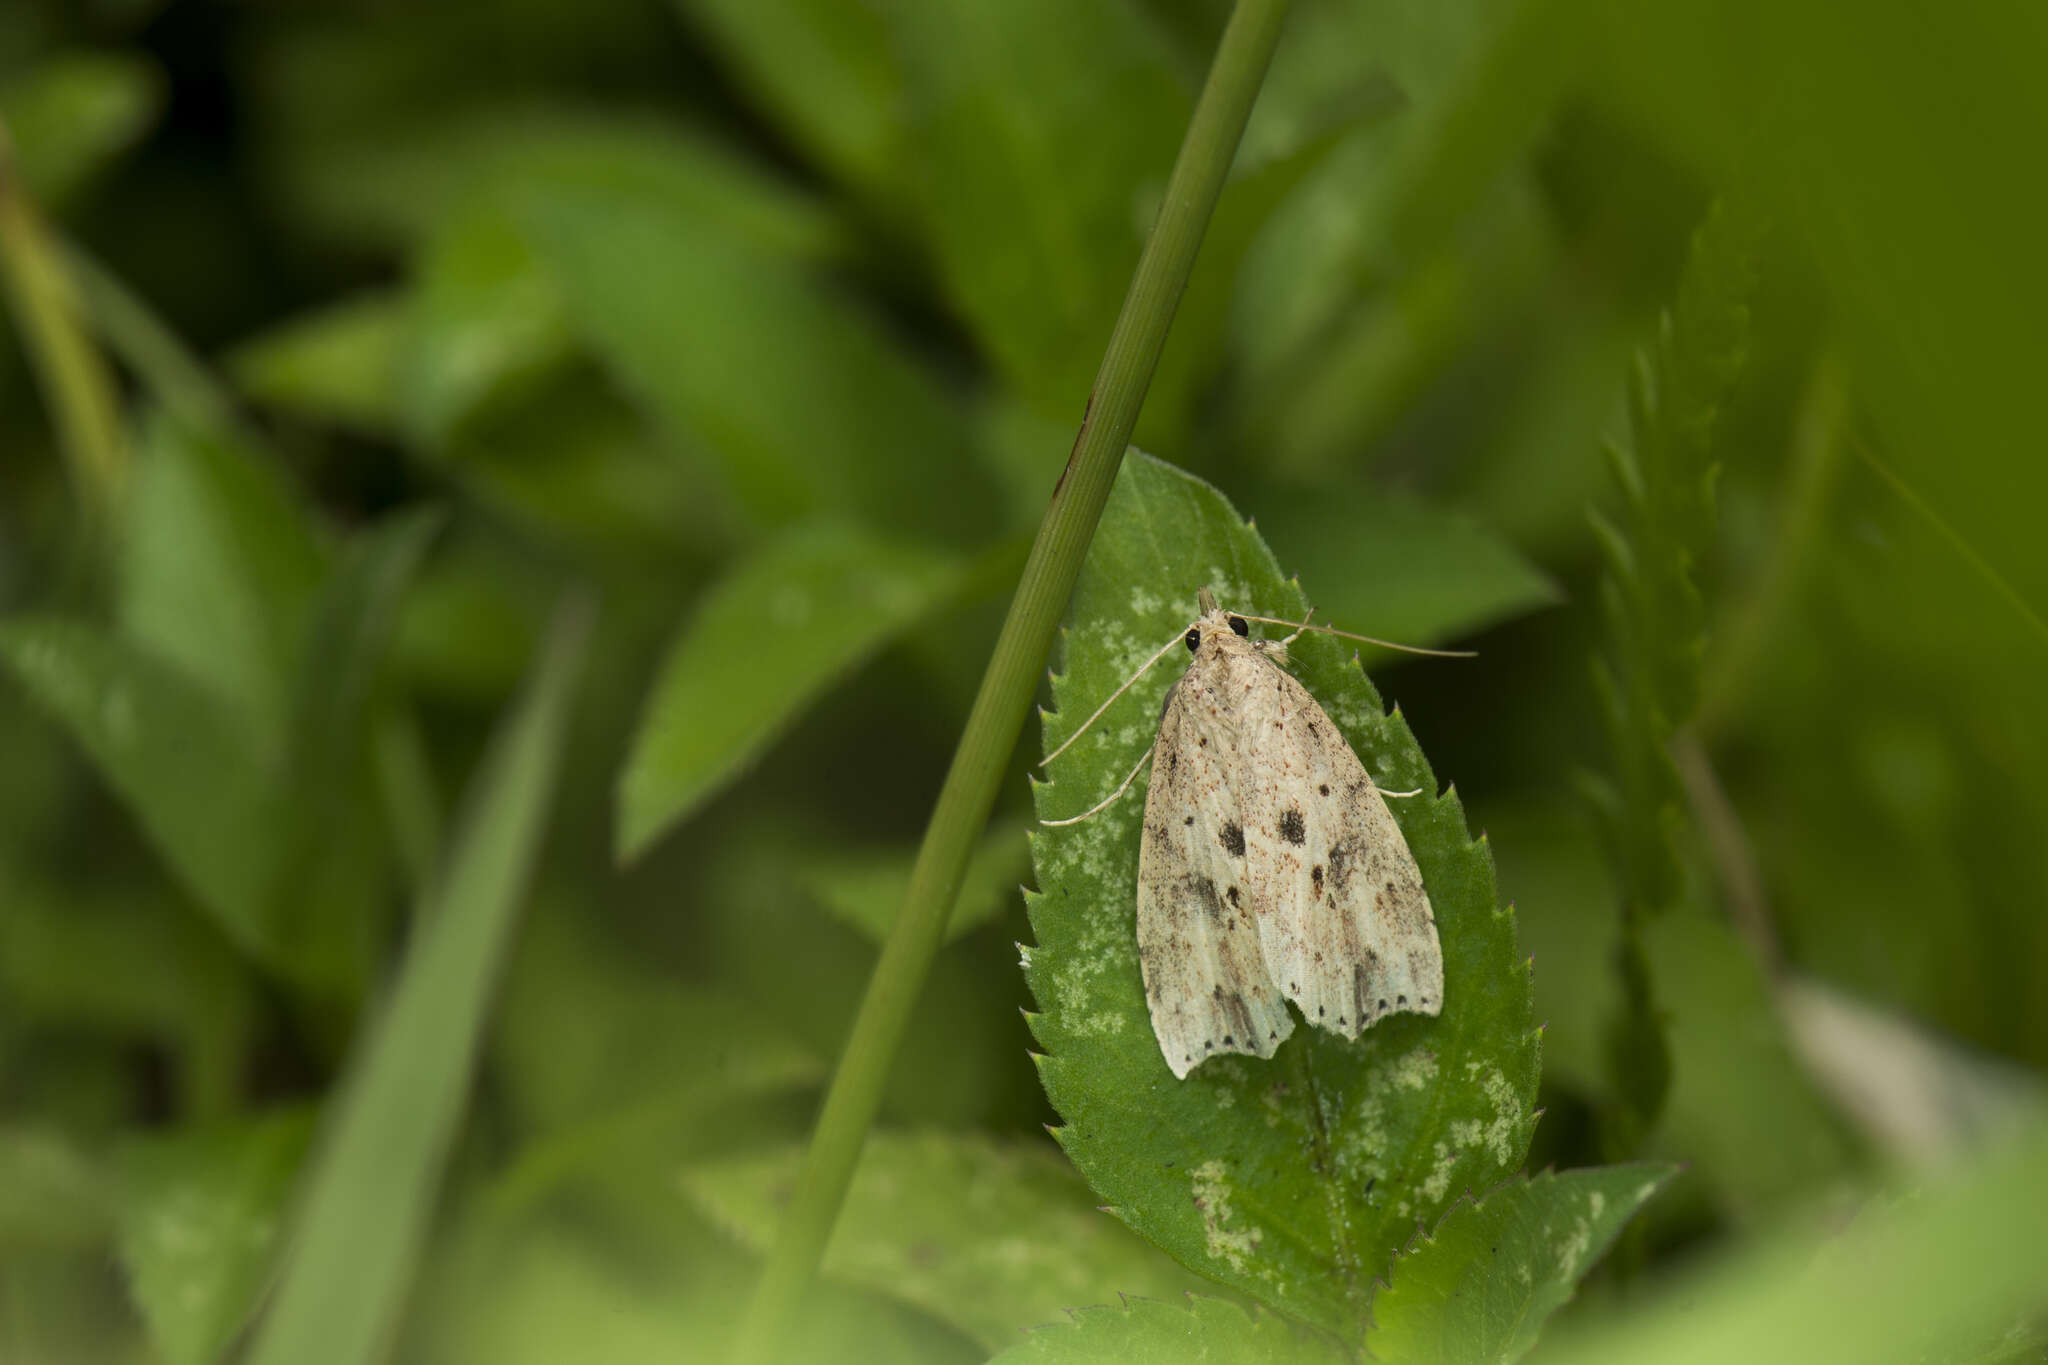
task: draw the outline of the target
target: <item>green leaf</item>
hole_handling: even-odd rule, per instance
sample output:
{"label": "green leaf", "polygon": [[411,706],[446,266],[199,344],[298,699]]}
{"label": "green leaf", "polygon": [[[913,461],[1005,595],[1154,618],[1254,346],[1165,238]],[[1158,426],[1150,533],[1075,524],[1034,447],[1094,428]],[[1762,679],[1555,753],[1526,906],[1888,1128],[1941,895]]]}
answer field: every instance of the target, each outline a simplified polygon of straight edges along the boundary
{"label": "green leaf", "polygon": [[[878,944],[885,942],[906,895],[916,855],[914,847],[892,849],[843,850],[819,853],[809,860],[800,875],[807,889],[828,911]],[[998,820],[986,831],[968,866],[946,930],[949,942],[995,919],[1011,906],[1029,872],[1030,855],[1022,822]]]}
{"label": "green leaf", "polygon": [[1515,549],[1472,518],[1407,496],[1348,483],[1322,486],[1312,492],[1275,488],[1261,491],[1252,502],[1256,523],[1271,540],[1290,574],[1311,585],[1318,620],[1351,631],[1422,646],[1442,643],[1561,599],[1559,588]]}
{"label": "green leaf", "polygon": [[150,421],[127,521],[119,614],[122,634],[233,704],[256,749],[267,756],[283,744],[288,723],[291,679],[301,651],[307,612],[329,562],[306,510],[275,464],[234,444],[198,434],[174,419]]}
{"label": "green leaf", "polygon": [[[956,1326],[993,1351],[1013,1342],[1020,1330],[1054,1320],[1062,1309],[1112,1300],[1114,1295],[1175,1296],[1200,1284],[1097,1210],[1087,1188],[1052,1149],[960,1135],[875,1134],[868,1141],[825,1257],[824,1272],[833,1278],[906,1301]],[[685,1189],[698,1205],[756,1250],[766,1245],[803,1159],[801,1146],[772,1153],[700,1166],[685,1174]]]}
{"label": "green leaf", "polygon": [[164,860],[232,939],[260,960],[278,966],[284,961],[269,918],[267,897],[274,865],[269,835],[275,824],[270,770],[253,747],[248,714],[195,684],[155,655],[81,623],[51,618],[17,617],[0,624],[0,659],[40,703],[68,729],[107,783],[118,792]]}
{"label": "green leaf", "polygon": [[723,496],[716,478],[676,460],[640,416],[594,374],[572,371],[536,393],[474,414],[443,452],[445,471],[472,501],[547,540],[565,542],[581,559],[623,562],[643,573],[650,558],[662,561],[656,572],[666,574],[677,552],[728,548],[735,530],[718,506]]}
{"label": "green leaf", "polygon": [[352,297],[288,321],[237,347],[225,363],[240,390],[255,402],[304,419],[331,424],[373,436],[389,435],[397,426],[397,359],[407,320],[407,300],[401,292],[381,290]]}
{"label": "green leaf", "polygon": [[894,342],[878,321],[811,269],[653,197],[603,186],[556,184],[527,188],[519,220],[564,296],[581,334],[628,394],[648,410],[678,452],[717,472],[741,520],[754,526],[775,527],[815,511],[855,515],[876,526],[905,527],[965,540],[993,514],[993,493],[971,460],[964,416],[930,375]]}
{"label": "green leaf", "polygon": [[279,934],[288,936],[290,954],[321,981],[339,984],[352,997],[364,984],[374,958],[389,881],[390,855],[374,788],[372,698],[403,598],[444,518],[436,508],[415,506],[358,535],[312,608],[306,648],[296,674],[292,728],[282,765],[278,839],[283,881],[273,890]]}
{"label": "green leaf", "polygon": [[750,95],[786,129],[792,140],[835,175],[871,193],[887,191],[898,178],[904,155],[900,87],[884,21],[873,6],[826,0],[675,0],[676,5],[720,48]]}
{"label": "green leaf", "polygon": [[118,1209],[103,1168],[62,1134],[36,1127],[0,1126],[0,1253],[92,1247],[100,1243]]}
{"label": "green leaf", "polygon": [[1805,1220],[1739,1255],[1726,1255],[1668,1286],[1657,1298],[1546,1356],[1565,1365],[1606,1365],[1655,1360],[1660,1365],[1837,1360],[1896,1365],[1928,1361],[1978,1361],[1999,1358],[1999,1347],[2039,1341],[2038,1325],[2048,1286],[2038,1249],[2040,1229],[2048,1218],[2048,1130],[2039,1128],[1983,1152],[1962,1169],[1914,1182],[1918,1188],[1871,1201],[1844,1230],[1837,1219]]}
{"label": "green leaf", "polygon": [[0,993],[14,1019],[46,1029],[62,1029],[161,1050],[169,1063],[174,1111],[202,1116],[224,1112],[241,1103],[249,1037],[260,1013],[254,981],[217,932],[169,891],[118,884],[105,890],[0,873],[0,903],[7,907],[0,929]]}
{"label": "green leaf", "polygon": [[533,193],[574,192],[644,206],[693,221],[769,255],[815,263],[837,260],[854,250],[848,230],[837,211],[813,191],[710,134],[682,124],[624,114],[615,108],[589,112],[562,108],[492,112],[460,128],[466,143],[446,149],[449,161],[465,161],[460,191],[468,203],[452,199],[426,225],[460,217],[460,208],[488,205],[513,216]]}
{"label": "green leaf", "polygon": [[1571,1299],[1578,1285],[1638,1209],[1671,1177],[1674,1167],[1623,1165],[1521,1178],[1453,1208],[1435,1229],[1397,1257],[1389,1284],[1372,1300],[1374,1326],[1367,1343],[1376,1358],[1416,1363],[1443,1362],[1465,1365],[1519,1360],[1532,1347],[1549,1316]]}
{"label": "green leaf", "polygon": [[[635,1239],[591,1228],[587,1218],[536,1217],[511,1227],[500,1217],[471,1218],[453,1248],[462,1258],[452,1282],[455,1293],[442,1295],[429,1359],[513,1365],[556,1365],[565,1360],[597,1362],[724,1361],[734,1321],[756,1271],[722,1239],[707,1238],[672,1195],[656,1205],[659,1232]],[[971,1365],[984,1356],[953,1331],[893,1302],[827,1284],[817,1286],[792,1329],[786,1359],[848,1365]],[[677,1225],[716,1245],[693,1256],[649,1254],[646,1245]]]}
{"label": "green leaf", "polygon": [[[561,1130],[666,1098],[701,1092],[719,1096],[784,1089],[814,1081],[821,1075],[821,1060],[791,1037],[781,1022],[745,998],[718,988],[682,984],[622,944],[605,941],[582,907],[540,904],[508,969],[504,1002],[493,1045],[509,1106],[523,1124],[542,1131]],[[640,1040],[633,1048],[618,1047],[621,1037]]]}
{"label": "green leaf", "polygon": [[829,686],[946,599],[960,581],[960,566],[941,555],[838,526],[810,526],[789,532],[749,556],[712,588],[676,639],[648,696],[619,788],[617,843],[621,858],[633,858],[733,778]]}
{"label": "green leaf", "polygon": [[438,227],[413,270],[416,278],[397,382],[400,421],[409,435],[430,448],[438,447],[479,407],[560,367],[573,353],[573,338],[562,299],[514,224],[495,210],[483,210],[455,216]]}
{"label": "green leaf", "polygon": [[1128,0],[977,0],[962,4],[893,6],[889,16],[905,61],[924,229],[953,305],[983,343],[999,369],[1028,400],[1060,415],[1080,413],[1152,215],[1148,199],[1164,183],[1190,109],[1190,94],[1151,18]]}
{"label": "green leaf", "polygon": [[61,210],[82,188],[140,140],[157,119],[164,102],[165,82],[156,64],[141,55],[109,52],[83,52],[44,56],[32,69],[0,86],[0,125],[7,129],[13,166],[37,201]]}
{"label": "green leaf", "polygon": [[399,409],[407,433],[431,447],[439,446],[480,410],[556,371],[572,354],[574,337],[565,300],[519,225],[518,207],[527,198],[565,192],[651,206],[718,229],[735,240],[795,261],[826,261],[846,254],[849,240],[841,223],[819,201],[707,137],[651,120],[548,109],[515,112],[450,132],[447,160],[464,182],[449,191],[441,211],[420,221],[426,239],[412,270],[416,283],[398,380]]}
{"label": "green leaf", "polygon": [[[1512,914],[1497,907],[1490,852],[1469,836],[1458,797],[1443,793],[1398,713],[1389,716],[1343,644],[1310,634],[1294,645],[1291,668],[1350,738],[1377,782],[1422,794],[1390,803],[1427,882],[1443,946],[1446,988],[1441,1017],[1390,1016],[1353,1042],[1304,1026],[1269,1061],[1221,1056],[1176,1082],[1159,1052],[1144,1002],[1132,926],[1142,797],[1135,793],[1077,826],[1043,830],[1033,839],[1040,893],[1027,898],[1039,944],[1027,956],[1027,976],[1044,1012],[1033,1020],[1047,1093],[1064,1119],[1061,1143],[1117,1213],[1188,1266],[1354,1342],[1362,1335],[1368,1289],[1418,1222],[1434,1223],[1466,1190],[1491,1188],[1520,1165],[1530,1137],[1539,1057],[1526,963],[1516,948]],[[1127,457],[1078,588],[1044,741],[1050,749],[1193,616],[1199,586],[1240,610],[1298,619],[1307,606],[1261,541],[1214,488],[1136,452]],[[1117,784],[1150,740],[1172,666],[1155,670],[1058,763],[1036,797],[1042,819],[1079,814]]]}
{"label": "green leaf", "polygon": [[[367,713],[371,687],[398,604],[438,519],[431,513],[410,513],[365,537],[308,604],[298,581],[316,554],[283,493],[224,447],[174,438],[159,449],[153,493],[132,543],[126,613],[133,634],[170,643],[177,662],[74,622],[20,620],[0,637],[0,649],[32,692],[67,725],[181,879],[236,943],[265,965],[324,995],[346,999],[362,989],[385,884],[386,856],[369,786]],[[189,602],[194,613],[181,632],[179,612]]]}
{"label": "green leaf", "polygon": [[[1854,1168],[1854,1151],[1841,1124],[1788,1044],[1770,983],[1750,950],[1717,912],[1682,905],[1644,925],[1643,936],[1673,1061],[1671,1091],[1648,1146],[1651,1154],[1689,1163],[1678,1187],[1699,1186],[1737,1223],[1756,1223]],[[1545,1079],[1598,1103],[1609,1085],[1601,1031],[1614,1010],[1618,988],[1612,966],[1619,931],[1614,880],[1588,819],[1554,799],[1486,809],[1484,819],[1507,882],[1517,890],[1517,921],[1523,947],[1534,956],[1537,1017],[1544,1022]]]}
{"label": "green leaf", "polygon": [[1697,709],[1706,639],[1705,609],[1693,566],[1712,550],[1717,470],[1712,434],[1720,409],[1728,402],[1749,345],[1749,304],[1757,269],[1759,226],[1745,214],[1716,204],[1696,232],[1674,305],[1637,361],[1629,391],[1627,439],[1608,447],[1618,493],[1618,522],[1596,515],[1593,530],[1606,562],[1600,593],[1606,639],[1593,671],[1612,756],[1609,772],[1583,783],[1600,821],[1620,881],[1622,934],[1615,962],[1622,990],[1607,1027],[1613,1101],[1601,1115],[1605,1151],[1632,1155],[1668,1097],[1670,1058],[1642,933],[1644,921],[1685,896],[1683,862],[1674,835],[1687,825],[1687,797],[1672,756],[1672,738]]}
{"label": "green leaf", "polygon": [[991,1365],[1177,1365],[1196,1360],[1226,1365],[1338,1365],[1353,1358],[1324,1339],[1310,1336],[1284,1319],[1217,1298],[1191,1297],[1183,1304],[1134,1299],[1114,1307],[1090,1307],[1071,1313],[1071,1321],[1035,1329],[1020,1343],[996,1356]]}
{"label": "green leaf", "polygon": [[368,1362],[387,1344],[412,1273],[440,1174],[462,1113],[494,983],[543,842],[588,625],[587,611],[574,601],[560,609],[525,695],[502,724],[473,781],[470,806],[443,867],[442,877],[416,919],[417,931],[387,1005],[370,1025],[352,1077],[310,1177],[274,1300],[248,1356],[253,1365]]}
{"label": "green leaf", "polygon": [[286,1199],[312,1134],[313,1114],[297,1110],[136,1140],[123,1152],[119,1247],[132,1292],[159,1353],[173,1365],[198,1365],[217,1360],[254,1312],[276,1247]]}

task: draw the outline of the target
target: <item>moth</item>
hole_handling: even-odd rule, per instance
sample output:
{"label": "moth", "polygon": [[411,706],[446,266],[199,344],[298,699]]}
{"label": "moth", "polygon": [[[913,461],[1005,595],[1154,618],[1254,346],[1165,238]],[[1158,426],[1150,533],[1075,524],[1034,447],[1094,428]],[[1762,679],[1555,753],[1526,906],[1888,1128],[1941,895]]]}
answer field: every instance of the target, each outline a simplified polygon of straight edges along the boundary
{"label": "moth", "polygon": [[1295,623],[1225,612],[1206,587],[1199,592],[1200,617],[1148,662],[1045,760],[1048,764],[1168,651],[1183,643],[1193,658],[1165,699],[1154,744],[1116,791],[1090,811],[1058,825],[1086,819],[1119,798],[1152,758],[1137,876],[1136,937],[1149,1015],[1165,1060],[1177,1079],[1218,1053],[1270,1057],[1294,1029],[1290,1000],[1308,1023],[1352,1039],[1390,1012],[1438,1013],[1443,999],[1443,962],[1433,911],[1418,866],[1385,800],[1378,788],[1337,726],[1286,667],[1288,644],[1309,626],[1305,620],[1285,640],[1252,640],[1249,622]]}

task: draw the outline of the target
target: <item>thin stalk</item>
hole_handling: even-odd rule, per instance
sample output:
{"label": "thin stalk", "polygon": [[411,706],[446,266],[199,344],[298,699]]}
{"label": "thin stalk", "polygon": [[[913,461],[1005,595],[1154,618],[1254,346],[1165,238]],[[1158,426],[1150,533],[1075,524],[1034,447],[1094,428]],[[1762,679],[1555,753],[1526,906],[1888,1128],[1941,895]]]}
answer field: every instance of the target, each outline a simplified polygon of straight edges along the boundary
{"label": "thin stalk", "polygon": [[1141,257],[1106,351],[1079,433],[1030,553],[922,843],[904,904],[882,953],[825,1099],[806,1158],[732,1354],[741,1365],[764,1365],[775,1358],[785,1326],[814,1276],[879,1104],[883,1084],[939,945],[978,833],[985,824],[1133,428],[1285,17],[1288,0],[1240,0],[1229,21],[1172,171],[1157,222]]}
{"label": "thin stalk", "polygon": [[0,274],[4,274],[25,349],[32,362],[77,487],[88,528],[95,535],[116,527],[129,464],[115,383],[101,355],[88,336],[78,298],[64,270],[62,254],[21,180],[6,129],[0,126]]}

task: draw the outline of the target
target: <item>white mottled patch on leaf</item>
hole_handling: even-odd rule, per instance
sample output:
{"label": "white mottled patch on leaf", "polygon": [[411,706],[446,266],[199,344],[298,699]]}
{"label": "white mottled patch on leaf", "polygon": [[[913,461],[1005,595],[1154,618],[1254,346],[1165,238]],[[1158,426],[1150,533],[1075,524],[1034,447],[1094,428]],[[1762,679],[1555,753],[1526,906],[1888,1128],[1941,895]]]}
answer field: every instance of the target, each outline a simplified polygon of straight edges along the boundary
{"label": "white mottled patch on leaf", "polygon": [[1263,1237],[1262,1231],[1254,1225],[1240,1223],[1235,1219],[1227,1170],[1221,1161],[1211,1160],[1190,1171],[1191,1193],[1196,1208],[1200,1211],[1207,1250],[1211,1256],[1228,1264],[1232,1270],[1241,1274],[1245,1272]]}
{"label": "white mottled patch on leaf", "polygon": [[1430,1173],[1421,1184],[1422,1193],[1431,1202],[1441,1201],[1448,1192],[1460,1153],[1451,1149],[1447,1143],[1439,1141],[1433,1145],[1434,1162]]}
{"label": "white mottled patch on leaf", "polygon": [[1437,1078],[1438,1068],[1436,1054],[1431,1049],[1418,1047],[1395,1061],[1390,1068],[1394,1085],[1401,1089],[1412,1090],[1426,1089]]}

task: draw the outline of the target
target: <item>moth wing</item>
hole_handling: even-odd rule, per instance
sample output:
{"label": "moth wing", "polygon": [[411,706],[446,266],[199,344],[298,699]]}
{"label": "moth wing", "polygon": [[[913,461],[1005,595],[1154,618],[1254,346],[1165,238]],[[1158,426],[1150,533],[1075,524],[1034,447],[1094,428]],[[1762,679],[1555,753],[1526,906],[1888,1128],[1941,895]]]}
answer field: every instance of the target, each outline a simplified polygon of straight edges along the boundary
{"label": "moth wing", "polygon": [[1162,714],[1144,817],[1136,897],[1136,935],[1149,1012],[1164,1058],[1178,1079],[1210,1055],[1233,1052],[1268,1058],[1292,1030],[1293,1022],[1265,966],[1241,854],[1233,858],[1223,837],[1225,823],[1235,828],[1240,818],[1235,782],[1234,736],[1191,702],[1190,671],[1169,695]]}
{"label": "moth wing", "polygon": [[1267,910],[1258,919],[1263,958],[1281,996],[1294,1001],[1308,1021],[1351,1038],[1389,1012],[1438,1013],[1443,996],[1443,963],[1434,918],[1416,861],[1384,799],[1342,733],[1300,683],[1276,664],[1264,660],[1267,703],[1247,705],[1240,740],[1250,875]]}

